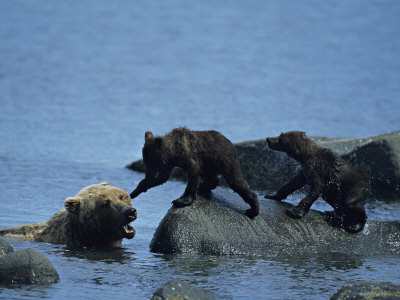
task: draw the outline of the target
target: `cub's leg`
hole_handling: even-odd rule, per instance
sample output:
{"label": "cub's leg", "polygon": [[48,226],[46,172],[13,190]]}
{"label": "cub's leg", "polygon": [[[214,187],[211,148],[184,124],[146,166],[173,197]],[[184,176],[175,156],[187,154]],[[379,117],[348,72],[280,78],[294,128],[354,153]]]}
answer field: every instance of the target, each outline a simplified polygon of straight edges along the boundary
{"label": "cub's leg", "polygon": [[210,198],[211,196],[211,191],[217,187],[219,183],[219,180],[217,174],[209,172],[204,175],[204,179],[199,188],[198,191],[199,194],[206,198]]}
{"label": "cub's leg", "polygon": [[182,207],[191,205],[195,199],[197,195],[199,185],[200,181],[200,177],[198,173],[189,172],[188,177],[188,183],[184,193],[181,197],[173,201],[172,202],[174,206],[178,207]]}
{"label": "cub's leg", "polygon": [[302,171],[299,172],[291,181],[279,189],[277,193],[273,195],[268,194],[264,196],[264,198],[269,199],[280,201],[284,199],[289,195],[297,190],[301,188],[306,184],[306,180],[304,176]]}
{"label": "cub's leg", "polygon": [[223,172],[223,176],[230,188],[241,196],[244,201],[250,205],[250,209],[247,209],[245,214],[250,218],[256,217],[260,212],[260,204],[256,194],[251,191],[247,183],[244,179],[240,170],[240,166],[237,162],[237,165],[232,168],[227,172]]}

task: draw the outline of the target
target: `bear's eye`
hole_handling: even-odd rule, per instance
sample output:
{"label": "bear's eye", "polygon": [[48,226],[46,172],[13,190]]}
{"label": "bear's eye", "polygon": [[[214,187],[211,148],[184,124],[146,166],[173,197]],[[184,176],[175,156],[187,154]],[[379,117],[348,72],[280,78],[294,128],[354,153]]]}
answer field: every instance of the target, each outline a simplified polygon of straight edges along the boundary
{"label": "bear's eye", "polygon": [[104,207],[110,207],[111,203],[111,200],[107,199],[106,202],[105,200],[101,206]]}

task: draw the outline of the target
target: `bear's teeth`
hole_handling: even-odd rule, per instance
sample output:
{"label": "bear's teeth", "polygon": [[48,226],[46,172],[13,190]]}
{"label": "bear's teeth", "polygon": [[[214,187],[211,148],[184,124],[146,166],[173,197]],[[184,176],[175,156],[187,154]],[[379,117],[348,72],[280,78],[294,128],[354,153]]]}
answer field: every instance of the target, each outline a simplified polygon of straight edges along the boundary
{"label": "bear's teeth", "polygon": [[132,227],[128,224],[124,226],[124,230],[129,233],[133,231],[134,230],[133,227]]}

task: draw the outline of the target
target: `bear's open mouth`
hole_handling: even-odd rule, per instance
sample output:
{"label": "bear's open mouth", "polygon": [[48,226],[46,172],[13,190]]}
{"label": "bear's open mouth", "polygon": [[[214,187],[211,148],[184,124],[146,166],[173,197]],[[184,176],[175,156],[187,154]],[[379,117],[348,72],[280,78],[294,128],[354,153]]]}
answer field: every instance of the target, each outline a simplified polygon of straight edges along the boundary
{"label": "bear's open mouth", "polygon": [[131,239],[134,237],[136,232],[134,227],[129,224],[128,224],[121,226],[121,232],[124,237],[124,238]]}

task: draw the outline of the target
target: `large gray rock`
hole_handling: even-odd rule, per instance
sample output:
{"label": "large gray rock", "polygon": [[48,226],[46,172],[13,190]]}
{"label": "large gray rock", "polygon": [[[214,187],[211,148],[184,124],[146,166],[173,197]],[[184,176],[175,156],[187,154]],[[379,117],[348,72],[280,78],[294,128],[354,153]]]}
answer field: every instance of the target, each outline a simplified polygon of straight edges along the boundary
{"label": "large gray rock", "polygon": [[215,300],[215,298],[210,294],[196,287],[181,281],[177,280],[172,280],[167,282],[164,286],[158,289],[154,294],[151,300],[177,300],[181,299],[188,300]]}
{"label": "large gray rock", "polygon": [[395,221],[389,222],[373,221],[369,220],[362,232],[355,234],[350,234],[341,229],[331,227],[325,221],[324,214],[313,209],[302,219],[295,220],[288,217],[284,212],[291,204],[276,202],[272,200],[261,200],[261,214],[254,219],[250,219],[243,214],[247,207],[240,197],[226,190],[218,189],[218,195],[209,200],[199,197],[191,206],[182,208],[171,208],[160,223],[151,241],[150,248],[153,252],[168,253],[189,253],[209,255],[269,255],[299,253],[326,253],[335,252],[349,254],[371,255],[376,254],[400,254],[400,222]]}
{"label": "large gray rock", "polygon": [[388,282],[355,282],[357,283],[352,283],[345,286],[336,292],[330,299],[333,300],[355,300],[353,299],[362,300],[371,300],[398,299],[400,300],[400,285],[396,285]]}
{"label": "large gray rock", "polygon": [[29,248],[8,254],[0,258],[0,283],[13,283],[36,284],[57,282],[59,279],[59,275],[51,263],[45,255],[33,249]]}
{"label": "large gray rock", "polygon": [[6,241],[4,239],[0,238],[0,258],[7,254],[14,252],[14,250],[12,246]]}
{"label": "large gray rock", "polygon": [[400,131],[369,137],[350,139],[332,139],[316,138],[316,142],[323,146],[331,149],[341,156],[358,170],[362,174],[366,181],[370,193],[374,198],[395,199],[400,199]]}
{"label": "large gray rock", "polygon": [[[370,195],[376,198],[395,199],[400,199],[400,131],[369,137],[357,138],[340,138],[310,137],[317,143],[332,150],[351,164],[362,174],[366,181],[366,185]],[[287,156],[285,153],[274,151],[268,148],[265,139],[245,142],[235,144],[243,174],[252,189],[263,191],[276,191],[284,184],[293,178],[300,169],[299,164],[293,159]],[[135,171],[142,172],[146,171],[142,160],[137,160],[126,167]],[[185,180],[185,173],[180,169],[176,169],[171,173],[171,178],[181,180]]]}

